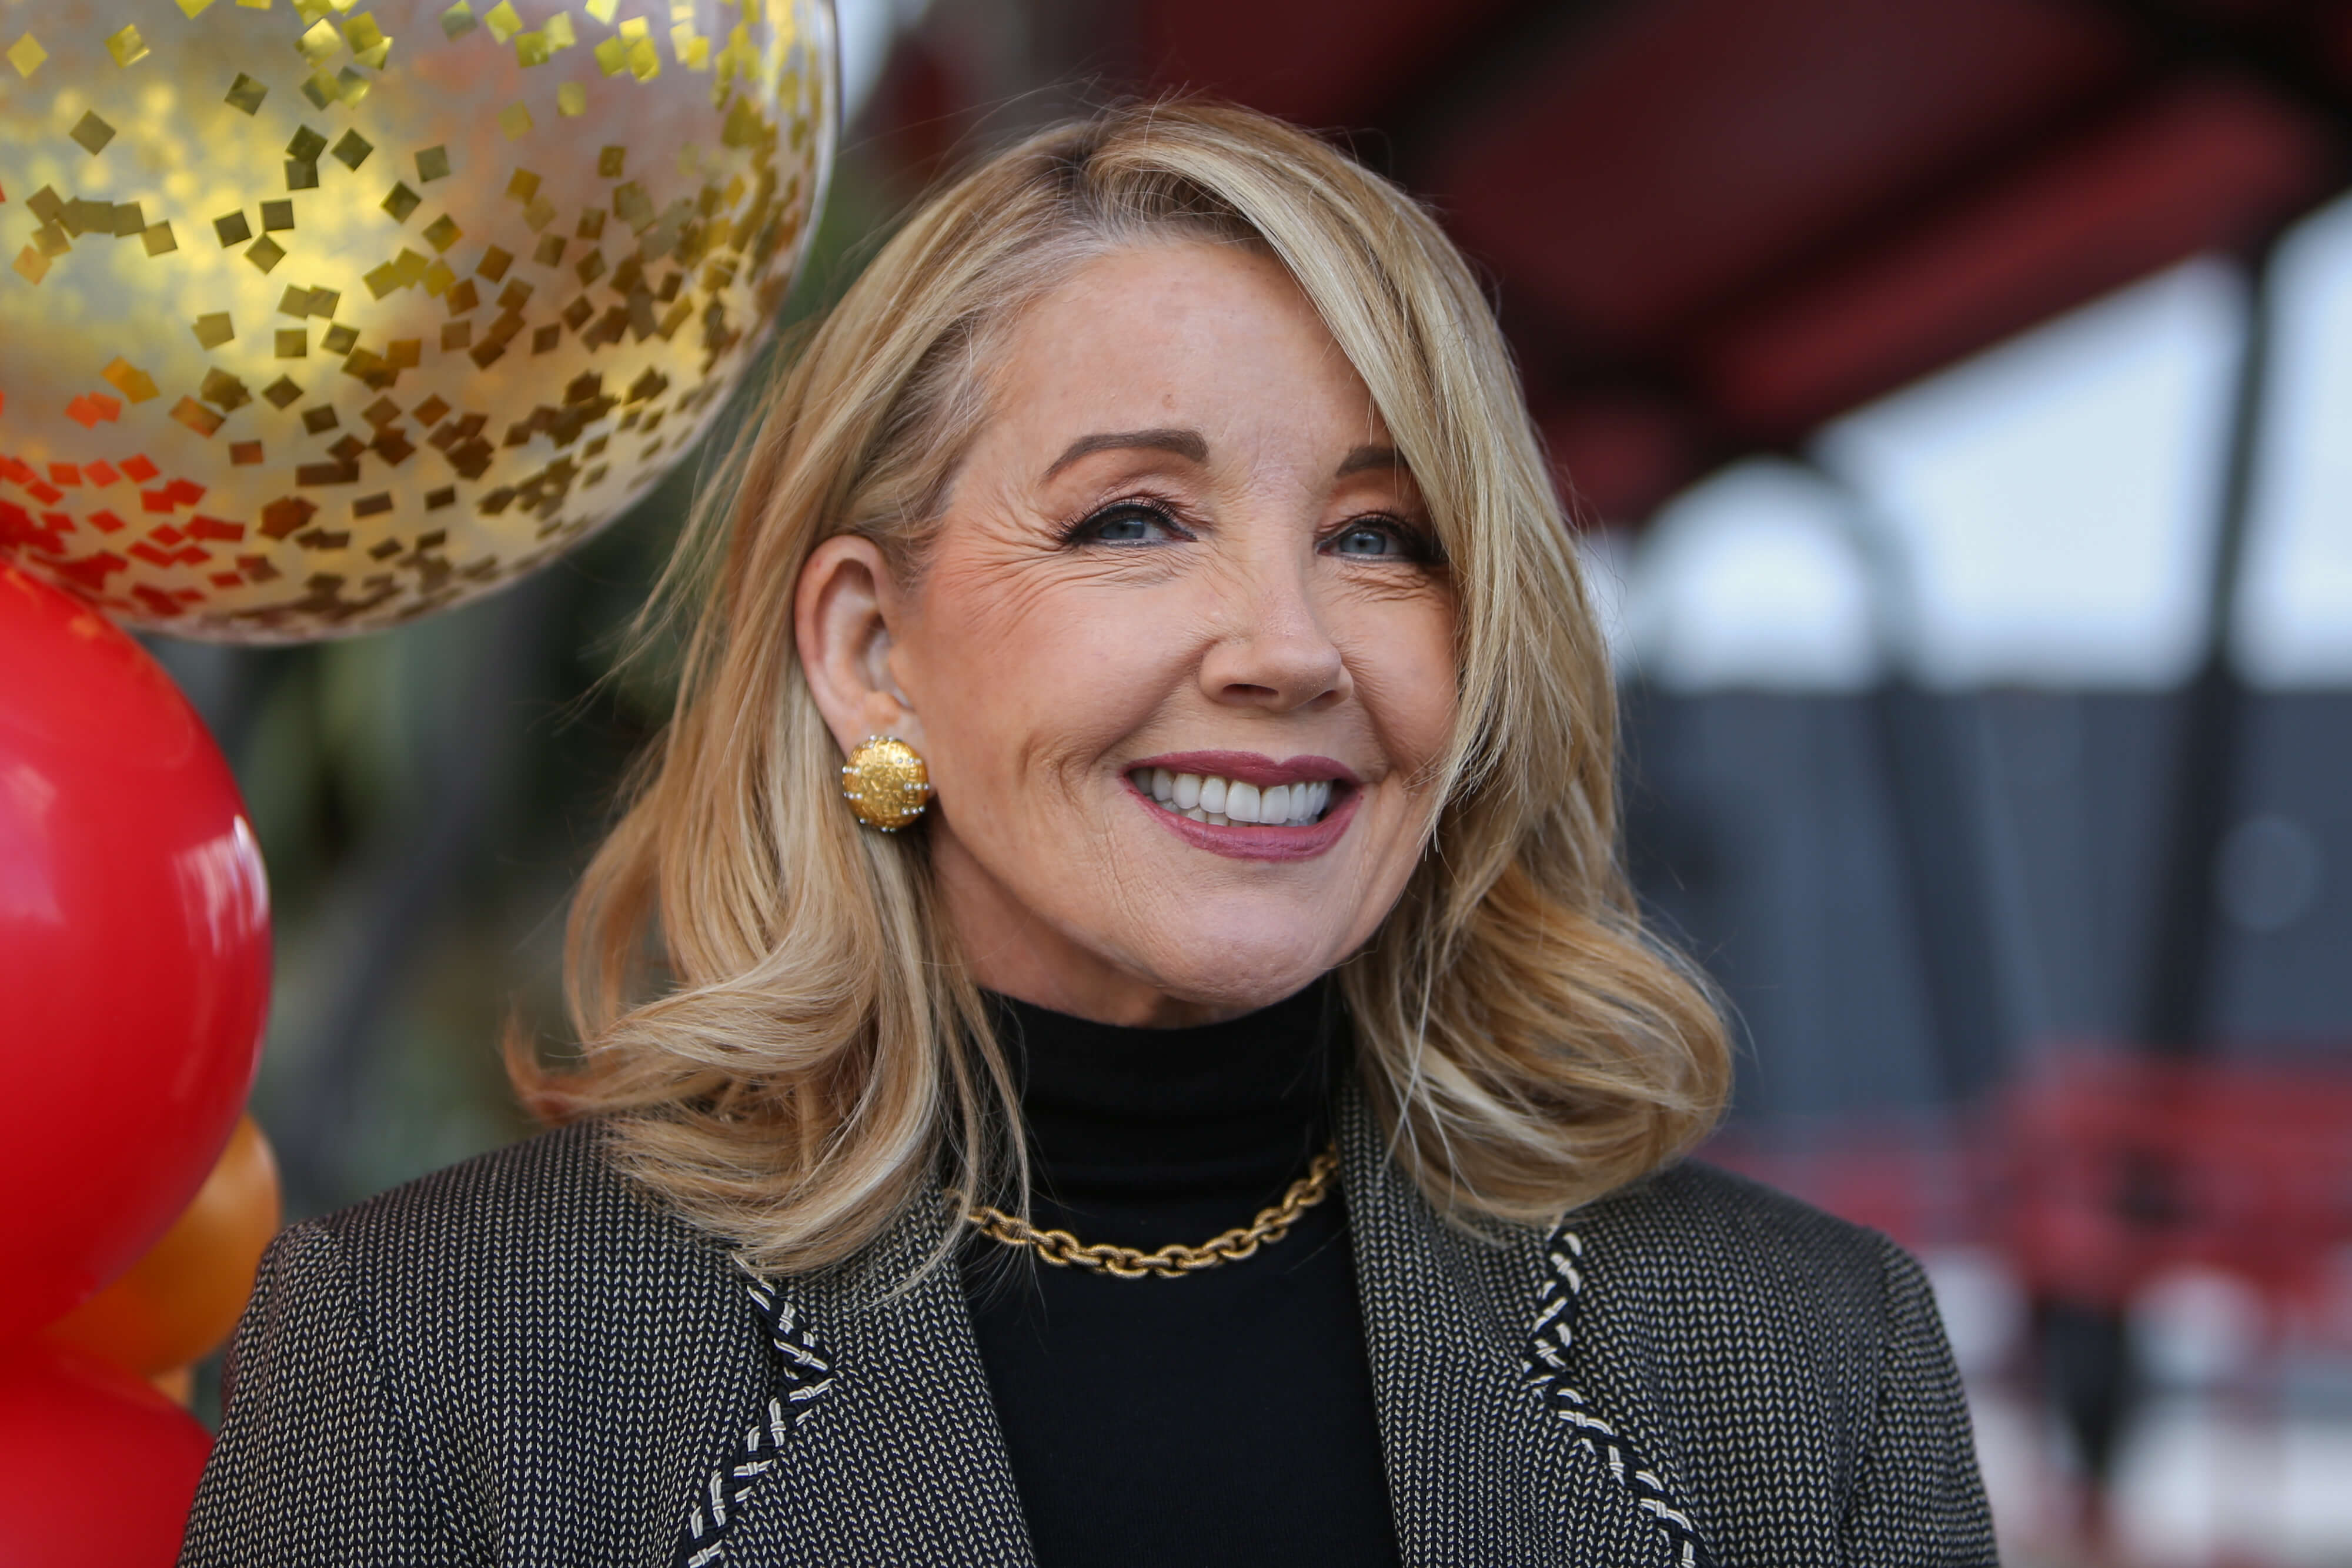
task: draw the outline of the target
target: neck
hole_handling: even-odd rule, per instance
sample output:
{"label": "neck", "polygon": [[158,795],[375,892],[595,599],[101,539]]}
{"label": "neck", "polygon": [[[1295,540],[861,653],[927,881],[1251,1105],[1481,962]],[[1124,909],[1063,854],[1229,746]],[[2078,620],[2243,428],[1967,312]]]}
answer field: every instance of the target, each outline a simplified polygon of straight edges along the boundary
{"label": "neck", "polygon": [[1102,1024],[1002,997],[997,1002],[1004,1037],[1019,1082],[1041,1189],[1073,1202],[1125,1193],[1245,1192],[1251,1204],[1294,1177],[1327,1138],[1338,1030],[1328,986],[1318,984],[1269,1008],[1214,1024],[1178,1029],[1138,1029]]}

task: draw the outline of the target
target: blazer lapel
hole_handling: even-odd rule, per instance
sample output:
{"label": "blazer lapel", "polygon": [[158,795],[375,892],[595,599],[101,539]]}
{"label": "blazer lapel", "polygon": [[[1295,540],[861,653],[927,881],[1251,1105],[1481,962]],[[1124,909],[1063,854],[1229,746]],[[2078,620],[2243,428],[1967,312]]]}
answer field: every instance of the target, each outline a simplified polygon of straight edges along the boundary
{"label": "blazer lapel", "polygon": [[1610,1453],[1562,1409],[1550,1386],[1559,1377],[1533,1354],[1552,1264],[1544,1234],[1514,1227],[1486,1240],[1445,1225],[1386,1153],[1383,1134],[1360,1091],[1351,1087],[1343,1096],[1339,1115],[1343,1178],[1392,1508],[1402,1562],[1415,1568],[1496,1563],[1585,1565],[1604,1568],[1684,1568],[1685,1552],[1628,1482],[1621,1443],[1613,1472]]}
{"label": "blazer lapel", "polygon": [[[1671,1487],[1671,1459],[1639,1389],[1613,1373],[1607,1346],[1576,1322],[1579,1269],[1606,1268],[1606,1259],[1579,1256],[1571,1234],[1499,1227],[1482,1238],[1445,1224],[1392,1161],[1363,1094],[1350,1087],[1339,1107],[1342,1174],[1394,1522],[1402,1561],[1412,1568],[1557,1564],[1569,1568],[1702,1568],[1706,1560]],[[741,1441],[685,1508],[688,1521],[724,1519],[714,1554],[684,1530],[675,1562],[683,1568],[865,1568],[875,1563],[1034,1568],[1032,1549],[955,1269],[917,1273],[947,1229],[945,1199],[935,1198],[850,1267],[773,1290],[743,1281],[744,1332],[772,1345],[774,1383],[736,1418]]]}
{"label": "blazer lapel", "polygon": [[[763,1313],[768,1330],[788,1323],[787,1340],[778,1353],[779,1396],[790,1428],[763,1458],[773,1460],[742,1493],[722,1560],[728,1565],[864,1568],[881,1563],[965,1568],[1034,1568],[1033,1553],[955,1268],[937,1267],[908,1286],[946,1231],[945,1200],[936,1198],[855,1264],[824,1276],[793,1281],[773,1294],[779,1309]],[[789,1406],[794,1393],[801,1396],[796,1420]],[[771,1413],[746,1412],[755,1425]]]}

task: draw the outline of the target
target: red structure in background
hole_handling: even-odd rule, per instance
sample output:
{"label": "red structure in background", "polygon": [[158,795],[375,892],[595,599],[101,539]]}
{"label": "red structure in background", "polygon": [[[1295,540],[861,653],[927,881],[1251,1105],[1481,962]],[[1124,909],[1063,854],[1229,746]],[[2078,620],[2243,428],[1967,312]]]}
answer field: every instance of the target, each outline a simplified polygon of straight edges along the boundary
{"label": "red structure in background", "polygon": [[1988,1140],[1990,1218],[2038,1296],[2123,1307],[2147,1285],[2175,1270],[2200,1267],[2229,1273],[2257,1286],[2282,1316],[2317,1321],[2337,1282],[2331,1272],[2352,1236],[2352,1075],[2106,1056],[2083,1058],[2051,1078],[2019,1086],[1997,1113],[1998,1145]]}
{"label": "red structure in background", "polygon": [[2203,251],[2250,251],[2352,177],[2352,6],[2334,0],[1142,0],[1131,46],[1139,78],[1213,91],[1339,134],[1436,205],[1461,243],[1492,271],[1534,405],[1557,457],[1594,514],[1634,522],[1681,485],[1731,456],[1782,446],[1859,403],[2149,272]]}
{"label": "red structure in background", "polygon": [[2339,1264],[2352,1239],[2352,1071],[2154,1059],[2114,1050],[2061,1054],[2052,1071],[2021,1080],[1954,1122],[1949,1138],[1893,1137],[1883,1130],[1824,1128],[1813,1149],[1799,1155],[1726,1144],[1708,1155],[1925,1251],[1955,1244],[1992,1245],[2006,1258],[2030,1297],[2122,1312],[2149,1286],[2183,1270],[2215,1270],[2246,1282],[2265,1299],[2274,1325],[2299,1324],[2317,1338],[2352,1339]]}

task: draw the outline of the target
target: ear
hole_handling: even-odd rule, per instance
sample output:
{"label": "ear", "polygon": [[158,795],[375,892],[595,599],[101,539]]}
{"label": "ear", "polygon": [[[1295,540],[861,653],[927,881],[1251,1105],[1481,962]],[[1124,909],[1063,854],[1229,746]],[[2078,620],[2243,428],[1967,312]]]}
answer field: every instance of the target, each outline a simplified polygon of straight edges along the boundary
{"label": "ear", "polygon": [[861,536],[838,534],[815,549],[802,570],[795,592],[794,619],[796,650],[815,703],[845,755],[870,735],[892,733],[921,750],[920,722],[892,674],[893,626],[900,606],[895,585],[878,547]]}

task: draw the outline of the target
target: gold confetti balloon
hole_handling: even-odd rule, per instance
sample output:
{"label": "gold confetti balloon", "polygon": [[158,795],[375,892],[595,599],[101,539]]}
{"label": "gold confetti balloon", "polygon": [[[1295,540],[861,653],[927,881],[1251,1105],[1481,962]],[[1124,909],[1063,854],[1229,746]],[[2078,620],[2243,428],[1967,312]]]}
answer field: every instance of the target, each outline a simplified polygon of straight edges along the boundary
{"label": "gold confetti balloon", "polygon": [[689,448],[748,366],[804,251],[836,140],[836,49],[831,0],[0,0],[0,553],[145,628],[224,642],[291,642],[382,628],[445,608],[530,571],[624,510]]}

